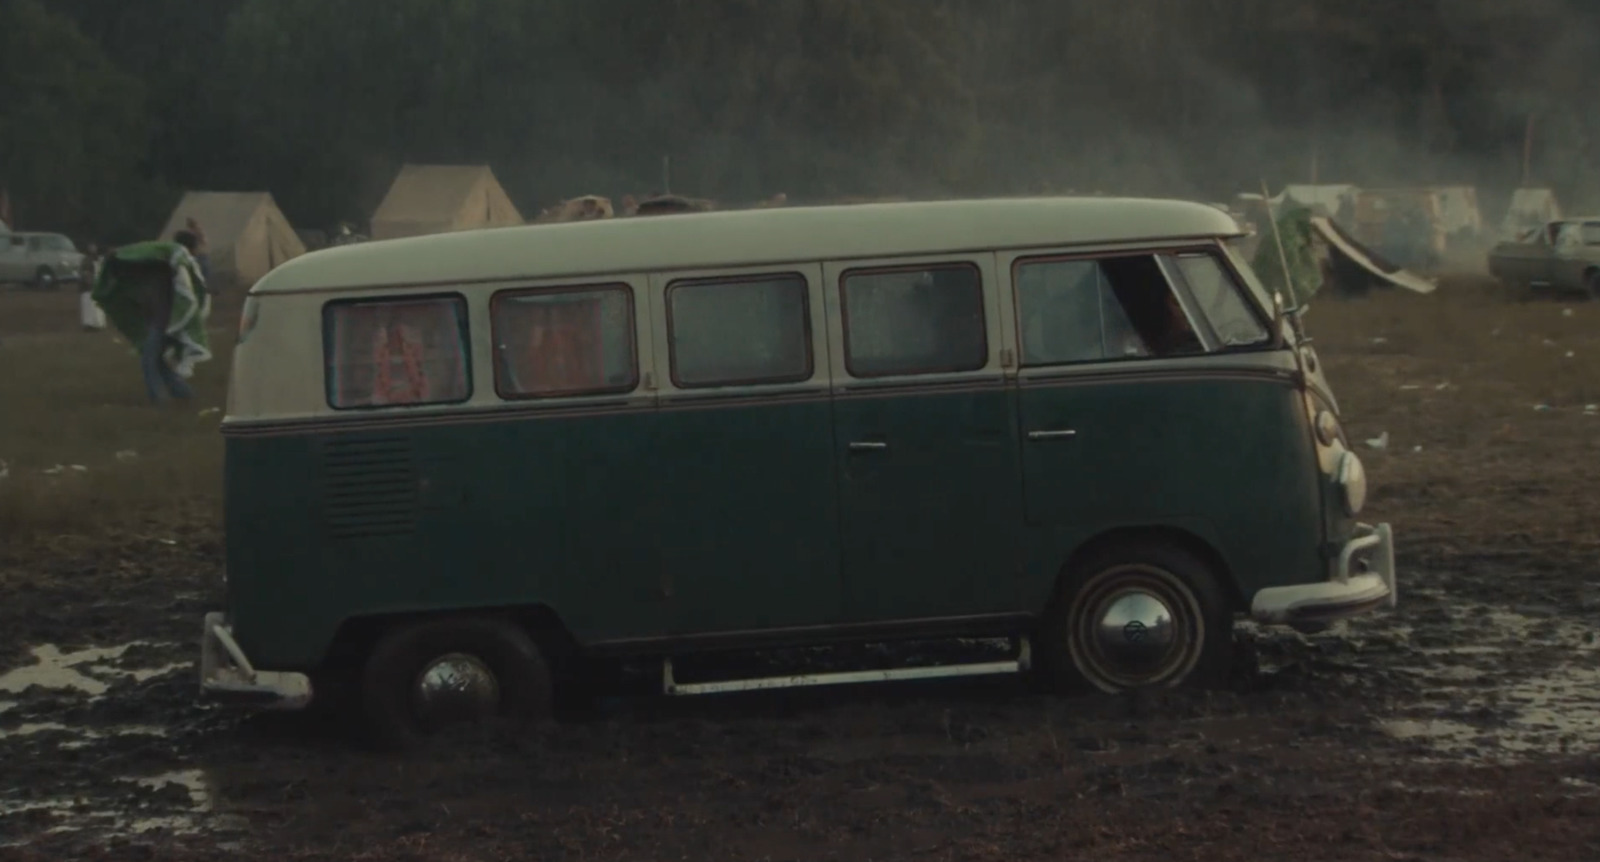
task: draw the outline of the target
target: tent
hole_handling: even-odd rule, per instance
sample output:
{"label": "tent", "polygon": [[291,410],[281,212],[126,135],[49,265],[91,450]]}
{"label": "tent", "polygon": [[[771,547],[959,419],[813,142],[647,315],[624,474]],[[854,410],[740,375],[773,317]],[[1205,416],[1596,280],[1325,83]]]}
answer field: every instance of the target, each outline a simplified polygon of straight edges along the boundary
{"label": "tent", "polygon": [[1275,210],[1287,202],[1297,204],[1308,208],[1316,215],[1335,217],[1348,217],[1354,206],[1355,197],[1359,190],[1356,186],[1347,184],[1290,184],[1271,202]]}
{"label": "tent", "polygon": [[1469,237],[1475,240],[1482,234],[1483,222],[1475,188],[1471,186],[1442,186],[1435,189],[1439,193],[1440,217],[1447,235],[1451,237]]}
{"label": "tent", "polygon": [[488,166],[422,165],[404,165],[371,218],[371,238],[378,240],[463,230],[524,224],[522,217]]}
{"label": "tent", "polygon": [[1547,223],[1561,219],[1561,210],[1551,189],[1545,188],[1519,188],[1514,191],[1507,213],[1501,225],[1502,237],[1513,240],[1529,229],[1541,227]]}
{"label": "tent", "polygon": [[1397,188],[1393,189],[1363,189],[1356,195],[1353,218],[1350,222],[1354,236],[1392,260],[1424,268],[1434,267],[1441,261],[1448,248],[1447,232],[1444,226],[1442,196],[1438,190],[1431,188]]}
{"label": "tent", "polygon": [[172,213],[160,235],[161,240],[170,242],[192,217],[204,233],[212,278],[245,286],[252,284],[276,266],[305,253],[305,246],[268,192],[232,192],[196,191],[186,193]]}

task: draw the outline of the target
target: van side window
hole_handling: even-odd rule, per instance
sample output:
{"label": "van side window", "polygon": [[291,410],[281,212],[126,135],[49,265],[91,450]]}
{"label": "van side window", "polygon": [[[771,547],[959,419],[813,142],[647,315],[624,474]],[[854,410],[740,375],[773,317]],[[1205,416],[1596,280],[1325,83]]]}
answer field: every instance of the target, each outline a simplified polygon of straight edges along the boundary
{"label": "van side window", "polygon": [[406,406],[464,402],[472,392],[470,368],[467,307],[465,299],[457,295],[398,299],[339,301],[326,304],[323,311],[325,382],[328,404],[336,409]]}
{"label": "van side window", "polygon": [[624,284],[586,287],[498,292],[490,302],[490,315],[496,354],[495,373],[496,391],[504,399],[542,398],[632,392],[639,379],[632,289]]}
{"label": "van side window", "polygon": [[847,271],[841,279],[846,365],[851,375],[860,378],[969,371],[984,367],[988,354],[981,275],[975,267],[964,264],[905,269]]}
{"label": "van side window", "polygon": [[1204,353],[1203,346],[1153,255],[1135,255],[1097,259],[1019,261],[1015,271],[1023,365],[1033,366],[1140,357],[1161,357]]}
{"label": "van side window", "polygon": [[666,290],[672,380],[677,387],[689,388],[784,383],[810,379],[813,369],[807,280],[801,275],[782,274],[755,277],[673,282]]}
{"label": "van side window", "polygon": [[1211,254],[1199,252],[1179,254],[1172,257],[1197,304],[1200,312],[1208,321],[1225,347],[1236,347],[1262,344],[1269,340],[1269,332],[1266,326],[1241,296],[1240,287],[1217,257]]}

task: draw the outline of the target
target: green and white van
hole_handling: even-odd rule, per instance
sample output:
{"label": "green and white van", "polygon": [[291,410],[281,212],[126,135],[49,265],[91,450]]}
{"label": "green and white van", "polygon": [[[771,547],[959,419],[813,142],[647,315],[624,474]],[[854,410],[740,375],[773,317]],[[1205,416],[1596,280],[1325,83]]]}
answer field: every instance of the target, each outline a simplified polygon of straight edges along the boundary
{"label": "green and white van", "polygon": [[[1108,691],[1215,681],[1227,672],[1235,617],[1308,629],[1396,603],[1391,529],[1359,522],[1367,478],[1341,427],[1337,405],[1299,322],[1228,246],[1240,230],[1228,215],[1202,203],[1134,199],[1027,198],[780,208],[478,230],[333,248],[287,262],[252,287],[244,306],[225,420],[227,606],[204,620],[202,687],[208,695],[284,708],[349,693],[378,740],[408,745],[456,718],[545,716],[555,692],[619,661],[658,662],[667,695],[913,677],[1029,672],[1054,688]],[[672,664],[698,652],[939,638],[1011,639],[1007,660],[682,682]]]}

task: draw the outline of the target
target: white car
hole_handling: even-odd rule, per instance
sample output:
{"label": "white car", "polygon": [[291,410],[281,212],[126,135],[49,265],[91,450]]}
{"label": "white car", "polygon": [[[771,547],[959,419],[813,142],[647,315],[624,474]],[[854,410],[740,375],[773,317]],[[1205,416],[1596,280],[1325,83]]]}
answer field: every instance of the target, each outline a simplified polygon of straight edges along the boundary
{"label": "white car", "polygon": [[68,236],[54,233],[11,233],[0,235],[0,283],[14,283],[30,285],[38,289],[54,290],[63,282],[75,282],[79,280],[83,256]]}
{"label": "white car", "polygon": [[1525,233],[1514,240],[1498,243],[1489,251],[1487,263],[1491,274],[1507,285],[1549,290],[1561,293],[1585,293],[1600,299],[1600,217],[1581,217],[1553,221]]}

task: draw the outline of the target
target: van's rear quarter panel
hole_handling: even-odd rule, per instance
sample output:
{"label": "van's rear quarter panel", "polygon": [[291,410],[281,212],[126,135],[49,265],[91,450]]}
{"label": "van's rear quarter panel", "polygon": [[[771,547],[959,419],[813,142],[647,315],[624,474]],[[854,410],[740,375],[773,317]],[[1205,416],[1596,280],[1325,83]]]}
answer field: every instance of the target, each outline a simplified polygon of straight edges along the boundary
{"label": "van's rear quarter panel", "polygon": [[650,472],[651,413],[624,412],[580,417],[512,417],[353,431],[230,437],[226,447],[228,606],[241,647],[261,668],[300,669],[315,666],[345,619],[386,614],[541,603],[578,612],[580,622],[639,636],[664,635],[667,621],[660,611]]}

